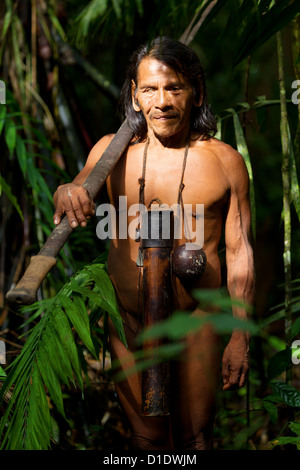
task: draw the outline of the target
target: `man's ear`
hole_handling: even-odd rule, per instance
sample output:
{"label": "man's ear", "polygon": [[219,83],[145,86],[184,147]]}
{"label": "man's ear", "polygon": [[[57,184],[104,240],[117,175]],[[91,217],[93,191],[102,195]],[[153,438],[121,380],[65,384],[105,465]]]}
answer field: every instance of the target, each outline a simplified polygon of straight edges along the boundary
{"label": "man's ear", "polygon": [[199,86],[199,95],[194,97],[194,101],[193,105],[196,107],[201,107],[203,102],[203,93],[202,76],[200,75],[198,76]]}
{"label": "man's ear", "polygon": [[137,87],[133,79],[131,82],[131,90],[132,102],[133,108],[136,112],[140,112],[141,110],[139,106],[138,101],[136,98],[136,95]]}

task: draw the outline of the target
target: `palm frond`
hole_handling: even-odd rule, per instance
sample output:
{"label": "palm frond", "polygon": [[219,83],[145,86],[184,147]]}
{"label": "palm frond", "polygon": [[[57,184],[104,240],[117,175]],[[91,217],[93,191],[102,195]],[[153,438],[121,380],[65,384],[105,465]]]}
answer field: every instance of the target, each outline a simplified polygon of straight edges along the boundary
{"label": "palm frond", "polygon": [[[121,338],[126,344],[122,321],[118,309],[113,287],[103,264],[96,259],[91,265],[87,266],[74,275],[55,297],[42,302],[44,309],[43,314],[30,333],[21,353],[9,367],[9,371],[0,390],[0,404],[3,403],[5,395],[12,388],[12,394],[0,424],[1,449],[19,450],[28,449],[34,450],[50,448],[51,436],[51,418],[47,396],[51,399],[59,412],[65,417],[62,389],[62,384],[69,386],[72,382],[83,389],[83,383],[73,328],[84,345],[93,356],[97,357],[92,337],[89,310],[98,307],[99,315],[93,315],[93,321],[98,320],[99,316],[104,312],[111,316],[120,334]],[[32,320],[41,310],[37,301],[32,307]]]}

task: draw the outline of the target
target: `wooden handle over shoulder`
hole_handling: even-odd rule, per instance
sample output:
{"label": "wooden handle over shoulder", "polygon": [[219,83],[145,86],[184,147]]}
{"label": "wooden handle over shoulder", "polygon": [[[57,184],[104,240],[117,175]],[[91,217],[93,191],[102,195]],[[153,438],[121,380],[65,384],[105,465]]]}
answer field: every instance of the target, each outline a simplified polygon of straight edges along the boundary
{"label": "wooden handle over shoulder", "polygon": [[[11,303],[28,305],[34,302],[36,298],[37,291],[46,275],[56,263],[56,257],[71,233],[74,229],[69,224],[67,217],[64,217],[59,225],[55,227],[42,248],[36,256],[32,257],[30,265],[17,285],[6,294],[6,299]],[[133,133],[128,125],[127,120],[125,120],[95,166],[86,179],[83,185],[88,191],[92,199],[95,199],[110,173],[126,149],[133,137]]]}
{"label": "wooden handle over shoulder", "polygon": [[30,263],[26,271],[26,276],[24,275],[14,289],[13,289],[7,293],[6,297],[9,302],[28,305],[33,303],[36,299],[36,295],[37,291],[46,275],[56,264],[57,260],[52,257],[40,255],[36,255],[31,257]]}

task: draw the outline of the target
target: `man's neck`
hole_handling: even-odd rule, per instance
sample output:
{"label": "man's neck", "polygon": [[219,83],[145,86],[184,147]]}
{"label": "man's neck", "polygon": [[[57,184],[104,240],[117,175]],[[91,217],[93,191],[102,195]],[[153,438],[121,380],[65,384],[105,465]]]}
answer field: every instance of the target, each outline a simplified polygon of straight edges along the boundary
{"label": "man's neck", "polygon": [[163,149],[177,149],[184,148],[190,136],[190,130],[188,129],[180,133],[171,136],[165,137],[160,136],[156,134],[149,128],[147,136],[150,140],[150,144],[155,147]]}

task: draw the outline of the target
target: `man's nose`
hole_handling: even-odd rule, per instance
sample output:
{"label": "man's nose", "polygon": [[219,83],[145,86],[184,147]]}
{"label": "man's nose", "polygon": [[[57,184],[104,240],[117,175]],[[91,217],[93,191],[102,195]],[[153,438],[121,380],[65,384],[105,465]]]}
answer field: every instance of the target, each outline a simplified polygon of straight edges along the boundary
{"label": "man's nose", "polygon": [[169,107],[171,103],[170,102],[169,96],[167,90],[163,89],[159,89],[156,98],[156,107],[161,108]]}

